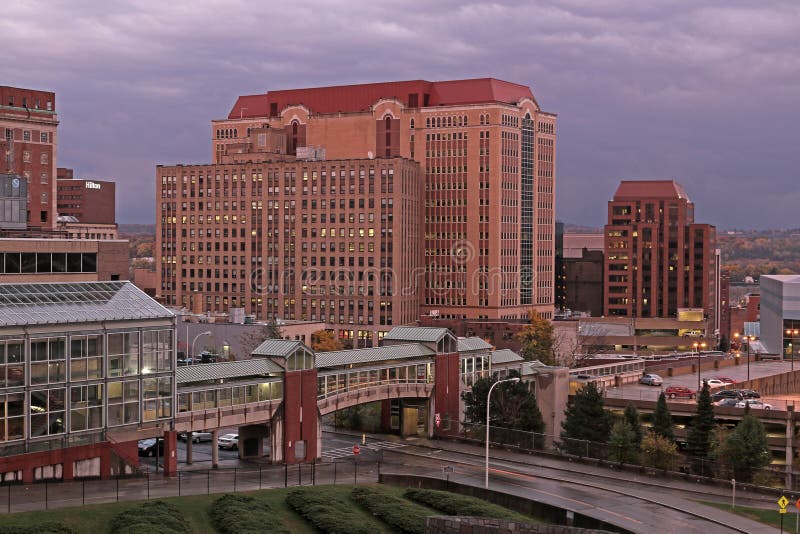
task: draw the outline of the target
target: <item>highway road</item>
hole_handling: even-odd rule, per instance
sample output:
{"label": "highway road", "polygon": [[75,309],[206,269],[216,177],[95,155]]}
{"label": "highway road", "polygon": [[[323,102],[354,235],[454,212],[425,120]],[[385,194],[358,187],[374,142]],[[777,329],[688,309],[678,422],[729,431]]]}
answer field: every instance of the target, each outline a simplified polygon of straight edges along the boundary
{"label": "highway road", "polygon": [[[774,532],[769,527],[699,503],[698,501],[713,501],[730,502],[725,490],[648,478],[636,475],[606,471],[602,474],[591,474],[570,469],[570,465],[565,462],[555,462],[532,456],[494,452],[490,464],[490,485],[493,489],[530,498],[604,520],[635,532],[650,533],[681,533]],[[423,447],[405,440],[405,447],[383,448],[381,472],[441,477],[443,466],[452,466],[454,471],[449,480],[483,487],[484,461],[480,447],[457,445],[458,449],[467,449],[471,451],[449,450],[452,444],[444,443],[442,448]],[[326,432],[323,439],[327,443],[337,444],[354,440],[349,436]],[[761,502],[747,502],[740,498],[740,504],[764,504],[764,498],[755,498]]]}

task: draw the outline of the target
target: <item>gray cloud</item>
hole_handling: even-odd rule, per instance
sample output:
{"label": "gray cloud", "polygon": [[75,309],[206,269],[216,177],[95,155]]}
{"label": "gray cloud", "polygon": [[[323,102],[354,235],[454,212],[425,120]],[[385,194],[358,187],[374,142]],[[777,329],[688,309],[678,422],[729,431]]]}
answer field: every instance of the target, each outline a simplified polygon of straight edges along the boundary
{"label": "gray cloud", "polygon": [[697,204],[698,219],[725,227],[783,227],[800,225],[796,215],[798,154],[796,149],[800,79],[800,7],[795,1],[679,0],[668,2],[641,2],[633,0],[554,0],[493,2],[397,2],[331,1],[264,2],[224,1],[158,2],[151,0],[120,2],[11,0],[5,3],[0,25],[4,46],[0,83],[55,90],[61,122],[59,161],[82,175],[118,180],[118,220],[152,223],[155,209],[154,167],[157,163],[204,162],[210,159],[210,119],[225,117],[237,95],[282,88],[418,78],[437,79],[493,76],[530,85],[543,109],[559,114],[558,179],[558,218],[596,226],[604,222],[606,205],[620,178],[675,178],[684,183]]}

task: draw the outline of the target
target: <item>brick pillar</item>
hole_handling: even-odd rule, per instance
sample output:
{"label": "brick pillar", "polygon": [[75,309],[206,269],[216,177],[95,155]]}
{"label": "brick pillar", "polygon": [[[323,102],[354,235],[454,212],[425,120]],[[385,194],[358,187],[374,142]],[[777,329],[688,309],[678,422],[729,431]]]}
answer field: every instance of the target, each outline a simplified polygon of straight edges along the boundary
{"label": "brick pillar", "polygon": [[433,432],[438,435],[449,435],[458,434],[461,417],[460,408],[460,360],[458,352],[443,354],[436,354],[435,359],[435,397],[434,401],[435,411],[439,414],[441,421],[441,426]]}
{"label": "brick pillar", "polygon": [[212,452],[212,468],[218,468],[219,462],[219,450],[218,445],[219,429],[213,429],[211,434],[212,434],[211,446]]}
{"label": "brick pillar", "polygon": [[193,462],[193,443],[191,437],[191,432],[187,432],[186,447],[186,464],[190,466]]}
{"label": "brick pillar", "polygon": [[164,443],[164,450],[163,465],[164,475],[169,477],[177,475],[177,431],[165,431],[163,435]]}
{"label": "brick pillar", "polygon": [[[283,452],[284,462],[288,464],[311,461],[319,456],[319,412],[317,404],[317,369],[310,369],[301,371],[288,371],[284,373],[283,433]],[[305,445],[305,456],[298,458],[297,444],[300,440]]]}
{"label": "brick pillar", "polygon": [[381,401],[381,433],[391,433],[391,400],[386,399]]}

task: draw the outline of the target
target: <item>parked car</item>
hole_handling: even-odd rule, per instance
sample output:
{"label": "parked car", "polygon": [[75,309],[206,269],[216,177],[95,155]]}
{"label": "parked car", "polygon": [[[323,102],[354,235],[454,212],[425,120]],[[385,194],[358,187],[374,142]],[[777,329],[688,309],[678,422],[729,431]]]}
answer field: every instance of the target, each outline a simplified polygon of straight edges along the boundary
{"label": "parked car", "polygon": [[665,394],[668,398],[672,399],[679,398],[687,398],[692,399],[696,398],[696,392],[693,390],[686,387],[678,386],[670,386],[665,389]]}
{"label": "parked car", "polygon": [[640,378],[639,383],[641,384],[655,386],[659,386],[663,384],[663,379],[659,375],[655,374],[645,374]]}
{"label": "parked car", "polygon": [[760,398],[760,394],[756,391],[749,389],[740,389],[739,392],[743,399],[758,399]]}
{"label": "parked car", "polygon": [[235,433],[227,434],[221,436],[218,440],[218,447],[222,449],[238,450],[239,435]]}
{"label": "parked car", "polygon": [[[212,432],[191,432],[191,441],[195,443],[199,443],[202,441],[212,441]],[[187,433],[184,433],[179,436],[183,441],[187,441]]]}
{"label": "parked car", "polygon": [[735,407],[741,401],[736,398],[721,398],[721,399],[713,403],[715,406],[722,407]]}
{"label": "parked car", "polygon": [[685,337],[702,337],[704,333],[700,330],[688,330],[682,335]]}
{"label": "parked car", "polygon": [[726,385],[725,383],[718,379],[713,378],[711,379],[704,379],[703,381],[708,384],[709,387],[718,387]]}
{"label": "parked car", "polygon": [[156,450],[158,450],[158,455],[163,457],[164,447],[164,440],[153,438],[148,439],[140,440],[138,443],[138,456],[144,456],[151,457],[156,455]]}
{"label": "parked car", "polygon": [[735,379],[727,377],[716,377],[716,380],[720,380],[723,384],[727,385],[731,385],[736,383],[737,382]]}
{"label": "parked car", "polygon": [[716,392],[711,395],[712,402],[716,402],[725,398],[730,398],[738,400],[742,400],[744,398],[738,390],[728,389],[730,390],[723,390]]}
{"label": "parked car", "polygon": [[772,410],[773,406],[760,400],[752,400],[749,399],[740,401],[736,404],[736,408],[745,408],[748,404],[751,409],[755,409]]}

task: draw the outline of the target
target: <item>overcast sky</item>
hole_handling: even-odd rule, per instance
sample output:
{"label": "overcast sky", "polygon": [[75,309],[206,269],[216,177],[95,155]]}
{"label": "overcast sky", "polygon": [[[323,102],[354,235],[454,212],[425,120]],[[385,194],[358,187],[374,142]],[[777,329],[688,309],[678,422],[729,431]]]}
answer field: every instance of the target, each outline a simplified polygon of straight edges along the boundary
{"label": "overcast sky", "polygon": [[58,162],[84,177],[117,181],[117,222],[154,223],[155,164],[208,163],[211,152],[210,120],[226,117],[237,96],[275,89],[411,79],[442,80],[475,77],[494,77],[529,85],[543,109],[558,114],[557,179],[557,219],[596,227],[605,223],[606,204],[621,179],[678,179],[696,203],[697,220],[724,228],[800,228],[800,1],[674,0],[665,3],[636,0],[577,0],[481,3],[419,0],[273,1],[60,1],[4,0],[0,22],[2,41],[0,84],[55,91],[60,123]]}

